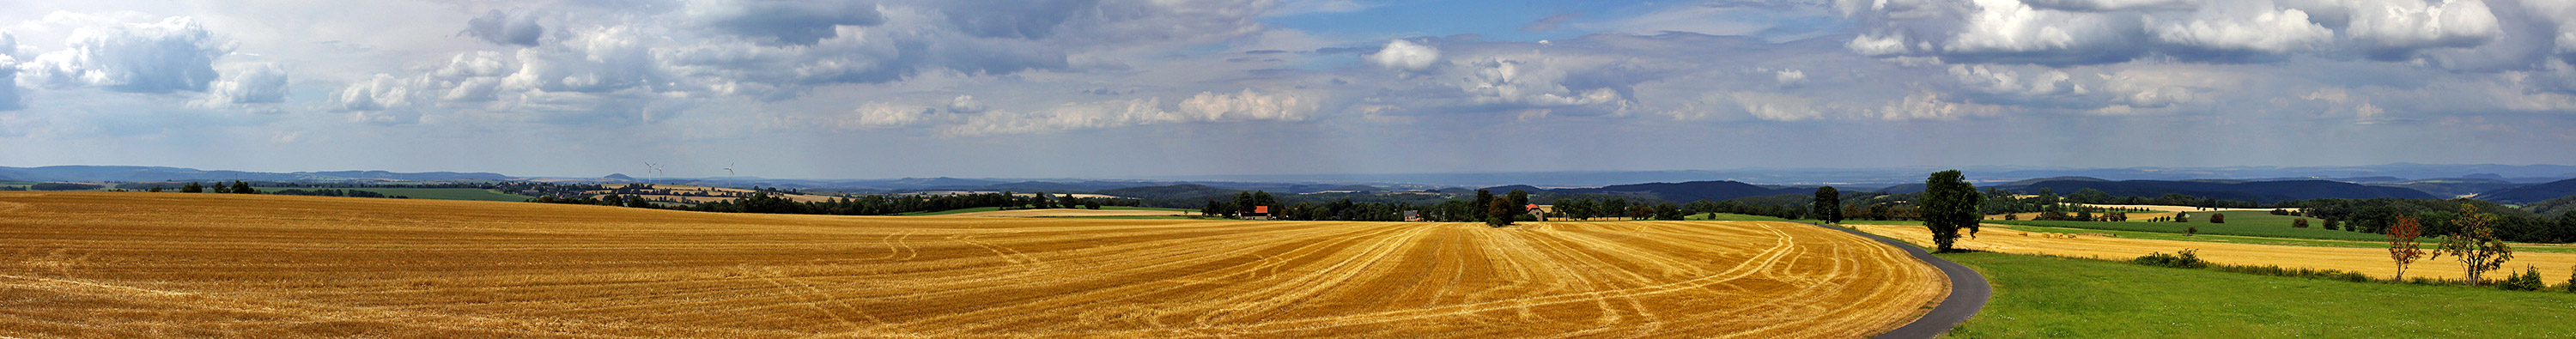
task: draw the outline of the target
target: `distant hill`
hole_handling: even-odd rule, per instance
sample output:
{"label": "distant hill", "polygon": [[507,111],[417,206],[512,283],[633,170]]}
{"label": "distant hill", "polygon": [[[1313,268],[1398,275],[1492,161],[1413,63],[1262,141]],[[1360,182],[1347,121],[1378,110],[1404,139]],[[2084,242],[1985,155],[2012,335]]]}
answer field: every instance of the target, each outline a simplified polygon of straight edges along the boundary
{"label": "distant hill", "polygon": [[1510,185],[1506,186],[1487,187],[1482,189],[1497,195],[1502,195],[1514,190],[1520,190],[1533,193],[1542,192],[1549,192],[1550,190],[1527,185]]}
{"label": "distant hill", "polygon": [[405,173],[382,171],[340,171],[283,173],[216,170],[203,170],[187,168],[135,166],[47,166],[27,168],[0,167],[0,177],[16,180],[69,182],[125,181],[251,180],[256,181],[332,181],[355,180],[508,180],[509,176],[493,173],[425,172],[421,173]]}
{"label": "distant hill", "polygon": [[2529,203],[2569,196],[2576,195],[2576,178],[2532,185],[2501,189],[2476,195],[2472,198],[2500,203],[2515,204]]}
{"label": "distant hill", "polygon": [[2366,185],[2409,188],[2447,198],[2473,195],[2529,185],[2524,183],[2517,183],[2499,179],[2462,177],[2464,178],[2444,178],[2388,182],[2365,182]]}
{"label": "distant hill", "polygon": [[2014,190],[2022,192],[2030,192],[2045,188],[2062,195],[2089,188],[2103,191],[2115,196],[2138,196],[2153,197],[2168,194],[2179,194],[2227,200],[2246,200],[2264,202],[2324,198],[2348,198],[2355,199],[2378,198],[2438,199],[2431,194],[2407,188],[2370,186],[2352,183],[2318,180],[2269,181],[2232,183],[2224,182],[2143,180],[2111,181],[2057,180],[2034,183]]}
{"label": "distant hill", "polygon": [[1733,181],[1693,181],[1677,183],[1654,183],[1606,186],[1597,188],[1581,188],[1548,190],[1557,193],[1586,193],[1635,194],[1639,193],[1650,194],[1667,201],[1684,202],[1703,200],[1721,201],[1739,198],[1777,195],[1784,194],[1811,194],[1813,190],[1809,188],[1769,188]]}
{"label": "distant hill", "polygon": [[1179,185],[1136,187],[1100,190],[1094,193],[1113,196],[1150,199],[1183,199],[1235,194],[1243,191],[1232,189],[1220,188],[1196,184],[1183,184]]}

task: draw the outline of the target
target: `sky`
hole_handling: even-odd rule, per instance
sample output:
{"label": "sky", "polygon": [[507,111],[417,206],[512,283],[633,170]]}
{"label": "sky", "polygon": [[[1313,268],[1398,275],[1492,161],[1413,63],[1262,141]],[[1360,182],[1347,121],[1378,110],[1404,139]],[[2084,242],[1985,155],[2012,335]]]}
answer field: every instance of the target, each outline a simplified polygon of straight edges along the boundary
{"label": "sky", "polygon": [[1879,0],[1574,1],[1183,0],[945,1],[50,1],[0,0],[0,166],[137,165],[260,171],[368,170],[494,172],[524,176],[642,175],[649,161],[675,177],[738,175],[783,178],[1003,177],[1145,178],[1192,175],[1584,171],[1988,165],[2094,167],[2336,166],[2393,163],[2576,164],[2576,2],[2501,0]]}

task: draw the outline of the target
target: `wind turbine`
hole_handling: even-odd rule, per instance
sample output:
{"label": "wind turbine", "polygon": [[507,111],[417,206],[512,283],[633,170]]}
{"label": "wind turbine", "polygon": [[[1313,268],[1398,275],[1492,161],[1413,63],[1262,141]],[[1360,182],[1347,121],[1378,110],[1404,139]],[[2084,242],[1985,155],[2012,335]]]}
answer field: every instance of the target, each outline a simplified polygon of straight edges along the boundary
{"label": "wind turbine", "polygon": [[728,166],[723,168],[725,170],[728,172],[727,182],[728,186],[732,184],[735,177],[737,176],[733,168],[734,164],[729,162]]}

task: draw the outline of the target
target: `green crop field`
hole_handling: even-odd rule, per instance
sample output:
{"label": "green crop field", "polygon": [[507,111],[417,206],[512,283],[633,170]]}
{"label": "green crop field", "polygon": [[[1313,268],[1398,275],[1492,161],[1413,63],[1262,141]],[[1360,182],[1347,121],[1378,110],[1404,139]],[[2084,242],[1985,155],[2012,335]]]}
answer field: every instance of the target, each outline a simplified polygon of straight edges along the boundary
{"label": "green crop field", "polygon": [[318,188],[296,187],[254,187],[262,192],[271,192],[287,189],[293,189],[311,191],[325,189],[331,189],[357,191],[369,191],[389,195],[407,196],[412,199],[454,200],[487,201],[525,201],[534,197],[496,192],[492,190],[476,188]]}
{"label": "green crop field", "polygon": [[[1948,334],[1956,338],[2268,338],[2291,337],[2386,338],[2520,338],[2565,337],[2576,331],[2576,293],[2505,291],[2481,288],[2334,281],[2154,267],[2115,262],[1989,253],[1942,254],[1943,257],[1978,269],[1994,283],[1994,296],[1979,314]],[[2564,276],[2544,279],[2553,284],[2564,282]]]}
{"label": "green crop field", "polygon": [[1725,221],[1787,221],[1784,219],[1775,217],[1724,213],[1705,213],[1686,216],[1684,220],[1702,220]]}

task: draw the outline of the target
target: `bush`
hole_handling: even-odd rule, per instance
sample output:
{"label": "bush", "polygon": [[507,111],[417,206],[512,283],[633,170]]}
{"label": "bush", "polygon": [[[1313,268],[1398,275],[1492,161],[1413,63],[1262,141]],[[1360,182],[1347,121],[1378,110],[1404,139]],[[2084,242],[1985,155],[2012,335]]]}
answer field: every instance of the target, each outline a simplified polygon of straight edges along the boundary
{"label": "bush", "polygon": [[2514,274],[2496,285],[2499,289],[2517,291],[2536,291],[2546,288],[2536,268],[2527,265],[2527,271],[2520,274]]}
{"label": "bush", "polygon": [[2562,285],[2563,292],[2576,292],[2576,266],[2571,266],[2571,274],[2566,284]]}
{"label": "bush", "polygon": [[2192,236],[2196,235],[2197,231],[2196,227],[2187,227],[2184,233],[2184,235],[2188,236]]}
{"label": "bush", "polygon": [[2339,222],[2335,220],[2331,219],[2326,219],[2322,227],[2325,230],[2339,230]]}
{"label": "bush", "polygon": [[2225,221],[2224,214],[2212,214],[2209,219],[2209,223],[2218,224],[2223,224]]}
{"label": "bush", "polygon": [[2269,212],[2270,214],[2275,215],[2289,215],[2289,212],[2284,209],[2274,209]]}
{"label": "bush", "polygon": [[2308,220],[2304,218],[2294,219],[2293,228],[2307,228],[2310,226]]}
{"label": "bush", "polygon": [[2174,268],[2198,269],[2207,267],[2208,263],[2196,257],[2196,249],[2184,249],[2177,255],[2171,255],[2160,252],[2153,253],[2133,259],[2130,263],[2152,266]]}
{"label": "bush", "polygon": [[2338,280],[2352,282],[2370,282],[2376,280],[2368,275],[2359,272],[2328,269],[2286,268],[2274,265],[2213,265],[2212,270],[2225,272],[2287,277]]}

